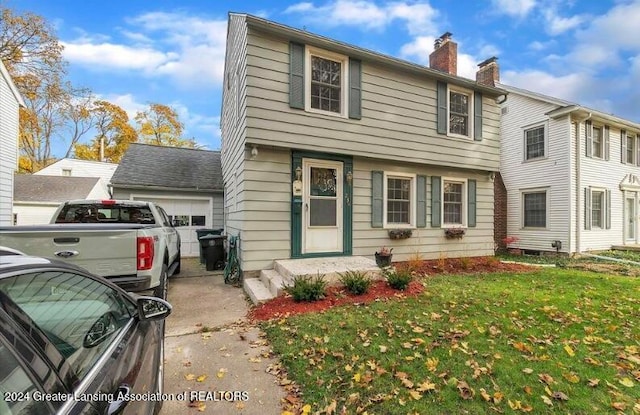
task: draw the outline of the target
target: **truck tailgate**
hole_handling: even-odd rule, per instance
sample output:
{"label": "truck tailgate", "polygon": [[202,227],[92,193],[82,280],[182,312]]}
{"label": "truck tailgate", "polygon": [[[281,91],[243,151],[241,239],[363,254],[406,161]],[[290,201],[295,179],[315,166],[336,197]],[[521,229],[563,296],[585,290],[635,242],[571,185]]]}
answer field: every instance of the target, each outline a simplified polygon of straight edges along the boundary
{"label": "truck tailgate", "polygon": [[136,247],[137,231],[133,229],[106,229],[102,227],[98,230],[93,227],[73,226],[68,226],[64,229],[53,225],[48,225],[50,229],[37,230],[15,227],[11,231],[4,227],[0,233],[0,245],[13,247],[29,255],[39,256],[61,260],[75,264],[84,268],[97,275],[106,277],[113,276],[136,275]]}

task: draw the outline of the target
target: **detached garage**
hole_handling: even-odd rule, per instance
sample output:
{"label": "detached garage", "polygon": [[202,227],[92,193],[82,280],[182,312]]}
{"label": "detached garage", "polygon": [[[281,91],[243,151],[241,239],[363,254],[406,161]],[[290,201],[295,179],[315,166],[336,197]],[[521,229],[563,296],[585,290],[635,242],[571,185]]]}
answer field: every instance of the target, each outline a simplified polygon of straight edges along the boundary
{"label": "detached garage", "polygon": [[181,256],[199,256],[199,245],[196,234],[196,229],[207,228],[223,228],[223,187],[219,152],[193,149],[156,146],[136,143],[130,145],[111,180],[112,194],[115,199],[145,200],[156,203],[163,207],[171,219],[179,223],[177,228],[181,237]]}

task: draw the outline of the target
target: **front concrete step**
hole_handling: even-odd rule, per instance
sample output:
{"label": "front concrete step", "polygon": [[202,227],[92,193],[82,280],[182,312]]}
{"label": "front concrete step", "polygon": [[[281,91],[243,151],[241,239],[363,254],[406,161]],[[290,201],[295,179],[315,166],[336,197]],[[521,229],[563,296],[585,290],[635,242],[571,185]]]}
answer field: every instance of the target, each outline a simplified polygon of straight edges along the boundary
{"label": "front concrete step", "polygon": [[252,302],[256,305],[267,301],[275,297],[259,278],[244,278],[243,281],[243,287],[244,291],[248,294]]}
{"label": "front concrete step", "polygon": [[274,261],[274,269],[283,277],[285,282],[291,281],[298,276],[310,276],[323,275],[326,281],[331,284],[336,284],[339,280],[340,274],[349,271],[357,271],[366,273],[372,278],[377,279],[383,277],[380,268],[376,266],[375,260],[366,257],[358,256],[346,256],[342,257],[332,257],[278,260]]}
{"label": "front concrete step", "polygon": [[263,283],[269,290],[274,297],[279,296],[283,291],[285,284],[283,277],[275,270],[261,270],[260,275],[260,279]]}

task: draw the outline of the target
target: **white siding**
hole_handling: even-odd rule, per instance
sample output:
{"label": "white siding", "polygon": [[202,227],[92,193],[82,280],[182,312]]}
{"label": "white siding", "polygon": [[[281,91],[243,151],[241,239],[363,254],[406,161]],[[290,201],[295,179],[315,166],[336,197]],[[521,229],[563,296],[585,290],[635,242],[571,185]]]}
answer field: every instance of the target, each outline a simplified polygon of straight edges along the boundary
{"label": "white siding", "polygon": [[[568,116],[558,120],[549,119],[546,113],[558,107],[556,105],[530,98],[514,93],[510,93],[507,101],[503,106],[506,112],[502,117],[502,135],[501,172],[507,191],[508,198],[507,232],[509,237],[517,237],[519,242],[510,246],[533,250],[552,250],[551,241],[561,240],[564,252],[569,250],[570,213],[569,208],[571,204],[570,183],[570,144],[569,140],[570,124]],[[525,229],[523,223],[522,192],[531,189],[547,189],[547,229]],[[524,132],[527,128],[543,123],[546,129],[545,138],[547,145],[545,158],[525,161],[525,145]]]}
{"label": "white siding", "polygon": [[60,203],[39,203],[15,202],[13,207],[17,220],[17,225],[36,225],[49,224],[59,204]]}
{"label": "white siding", "polygon": [[14,173],[17,168],[17,161],[19,104],[11,88],[10,81],[5,78],[6,71],[3,70],[0,74],[0,226],[7,226],[13,224],[12,204],[13,198],[13,179]]}

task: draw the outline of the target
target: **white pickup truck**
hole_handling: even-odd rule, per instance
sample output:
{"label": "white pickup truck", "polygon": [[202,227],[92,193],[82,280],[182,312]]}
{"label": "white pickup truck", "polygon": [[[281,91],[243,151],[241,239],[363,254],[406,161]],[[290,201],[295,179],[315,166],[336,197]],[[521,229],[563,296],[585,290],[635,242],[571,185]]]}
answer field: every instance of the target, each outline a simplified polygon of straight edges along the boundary
{"label": "white pickup truck", "polygon": [[78,200],[65,202],[60,205],[48,225],[0,227],[0,246],[9,247],[30,255],[55,258],[76,264],[99,276],[105,277],[128,291],[139,291],[153,289],[156,296],[166,298],[168,276],[180,273],[180,236],[161,207],[150,202],[122,200]]}

